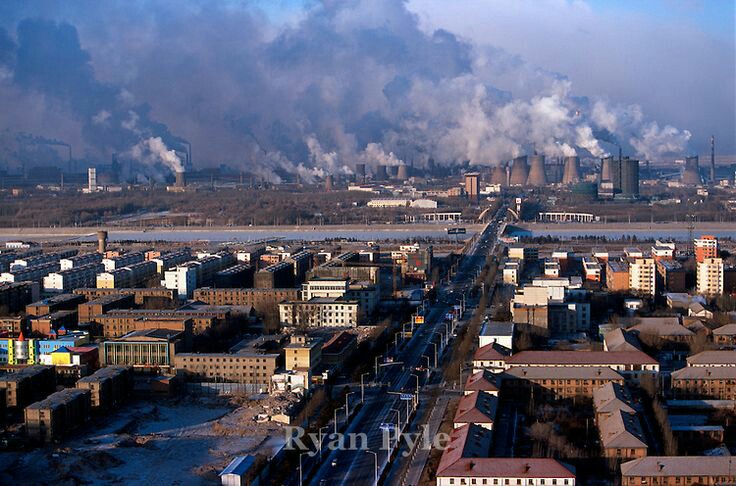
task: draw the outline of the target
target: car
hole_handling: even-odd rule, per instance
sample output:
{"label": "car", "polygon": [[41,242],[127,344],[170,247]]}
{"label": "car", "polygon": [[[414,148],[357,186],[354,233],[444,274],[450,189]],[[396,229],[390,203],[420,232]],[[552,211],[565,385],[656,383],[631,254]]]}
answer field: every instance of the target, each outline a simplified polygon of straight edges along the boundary
{"label": "car", "polygon": [[338,466],[337,465],[337,459],[333,459],[331,462],[331,466],[334,467]]}

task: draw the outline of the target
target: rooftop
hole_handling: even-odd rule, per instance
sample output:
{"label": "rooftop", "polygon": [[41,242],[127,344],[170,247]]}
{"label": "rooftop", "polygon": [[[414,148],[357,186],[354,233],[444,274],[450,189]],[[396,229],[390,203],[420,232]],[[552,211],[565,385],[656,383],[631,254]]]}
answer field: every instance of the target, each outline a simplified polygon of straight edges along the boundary
{"label": "rooftop", "polygon": [[601,416],[599,420],[599,428],[602,445],[606,448],[648,448],[646,441],[638,416],[633,413],[629,413],[622,410],[616,410],[609,414]]}
{"label": "rooftop", "polygon": [[605,365],[628,364],[638,364],[657,365],[657,361],[641,351],[550,351],[522,351],[507,358],[507,364],[512,365],[524,365],[528,364],[543,365]]}
{"label": "rooftop", "polygon": [[52,409],[66,404],[82,396],[91,394],[89,390],[73,388],[68,388],[54,393],[42,400],[34,403],[25,408],[29,409]]}
{"label": "rooftop", "polygon": [[736,379],[736,366],[714,366],[710,367],[702,366],[688,366],[679,370],[672,372],[672,379],[680,379],[691,380],[695,379],[712,380],[731,380]]}
{"label": "rooftop", "polygon": [[618,373],[610,368],[605,366],[599,367],[573,367],[535,366],[527,367],[519,366],[510,368],[504,372],[502,377],[506,377],[533,380],[544,379],[597,379],[606,380],[623,381],[623,377]]}
{"label": "rooftop", "polygon": [[482,370],[470,375],[467,379],[464,388],[465,391],[477,391],[498,392],[500,388],[496,381],[497,375],[487,370]]}
{"label": "rooftop", "polygon": [[491,321],[483,324],[480,333],[481,336],[513,336],[514,330],[514,324],[505,322],[497,322]]}
{"label": "rooftop", "polygon": [[720,327],[712,331],[714,335],[728,336],[732,336],[736,335],[736,324],[727,324]]}
{"label": "rooftop", "polygon": [[604,336],[604,341],[606,345],[607,352],[618,351],[641,351],[641,346],[639,341],[635,334],[626,331],[620,328],[618,328],[608,332]]}
{"label": "rooftop", "polygon": [[633,406],[633,399],[627,389],[622,385],[617,383],[609,382],[593,391],[593,400],[596,413],[609,413],[617,410],[621,410],[628,413],[635,413],[636,411]]}
{"label": "rooftop", "polygon": [[476,424],[491,423],[495,421],[498,404],[498,397],[489,393],[476,391],[461,398],[456,411],[454,419],[454,423],[472,423]]}
{"label": "rooftop", "polygon": [[691,356],[687,358],[688,366],[700,365],[698,366],[707,365],[725,365],[736,366],[736,351],[732,350],[713,350],[711,351],[704,351]]}
{"label": "rooftop", "polygon": [[700,476],[708,477],[719,476],[733,478],[736,470],[736,464],[733,457],[729,456],[649,456],[620,464],[621,472],[623,477],[636,477],[640,476],[655,477]]}
{"label": "rooftop", "polygon": [[477,349],[473,356],[473,360],[483,361],[502,360],[506,360],[511,354],[511,350],[497,343],[491,343],[489,344]]}

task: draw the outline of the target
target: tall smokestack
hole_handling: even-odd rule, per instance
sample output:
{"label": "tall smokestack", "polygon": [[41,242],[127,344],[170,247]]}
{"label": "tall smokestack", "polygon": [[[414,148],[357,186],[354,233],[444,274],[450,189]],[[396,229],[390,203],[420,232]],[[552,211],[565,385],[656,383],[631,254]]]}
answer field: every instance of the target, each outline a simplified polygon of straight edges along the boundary
{"label": "tall smokestack", "polygon": [[513,185],[522,186],[526,184],[528,177],[529,173],[529,169],[527,163],[527,156],[521,156],[514,159],[512,163],[509,184],[513,186]]}
{"label": "tall smokestack", "polygon": [[547,181],[545,167],[545,157],[542,155],[534,155],[530,157],[531,164],[530,165],[530,169],[527,181],[527,185],[534,186],[543,186],[547,184]]}
{"label": "tall smokestack", "polygon": [[716,179],[715,166],[715,157],[714,140],[714,136],[711,136],[711,157],[710,178],[712,183],[715,183]]}
{"label": "tall smokestack", "polygon": [[98,252],[104,255],[106,251],[106,247],[108,238],[108,232],[106,231],[97,231],[96,233],[98,245]]}
{"label": "tall smokestack", "polygon": [[176,171],[175,176],[176,177],[175,186],[179,188],[183,188],[186,186],[185,173],[182,171]]}
{"label": "tall smokestack", "polygon": [[579,162],[579,158],[575,156],[569,156],[565,158],[562,182],[564,184],[569,184],[578,182],[580,179]]}

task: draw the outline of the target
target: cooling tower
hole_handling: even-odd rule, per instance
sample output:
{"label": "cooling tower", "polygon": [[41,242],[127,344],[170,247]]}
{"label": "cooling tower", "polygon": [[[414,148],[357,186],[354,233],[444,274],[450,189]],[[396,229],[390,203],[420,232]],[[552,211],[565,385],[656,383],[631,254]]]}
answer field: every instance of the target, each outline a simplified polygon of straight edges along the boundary
{"label": "cooling tower", "polygon": [[563,176],[563,167],[561,158],[555,158],[554,162],[546,164],[546,174],[548,183],[558,183],[562,182]]}
{"label": "cooling tower", "polygon": [[502,165],[498,165],[492,169],[491,176],[491,184],[499,184],[502,186],[506,186],[507,184],[506,168]]}
{"label": "cooling tower", "polygon": [[525,185],[529,175],[529,169],[527,163],[527,156],[522,156],[514,159],[512,163],[509,184],[512,185]]}
{"label": "cooling tower", "polygon": [[578,182],[580,179],[579,158],[575,156],[569,156],[564,158],[564,166],[562,182],[564,184],[570,184]]}
{"label": "cooling tower", "polygon": [[360,164],[356,164],[355,169],[356,177],[357,177],[359,181],[361,181],[365,178],[366,174],[366,165],[362,163],[358,163]]}
{"label": "cooling tower", "polygon": [[397,179],[403,181],[408,180],[409,176],[408,172],[408,166],[404,164],[402,164],[398,166],[397,173]]}
{"label": "cooling tower", "polygon": [[607,157],[602,159],[601,160],[601,168],[599,176],[599,181],[613,181],[613,170],[614,172],[613,161],[614,163],[613,157]]}
{"label": "cooling tower", "polygon": [[545,167],[545,157],[542,155],[535,155],[530,157],[531,164],[527,181],[527,185],[534,186],[543,186],[547,184],[547,181]]}
{"label": "cooling tower", "polygon": [[186,184],[184,172],[182,171],[176,171],[175,176],[175,186],[181,188],[185,187]]}
{"label": "cooling tower", "polygon": [[692,157],[687,157],[681,179],[682,184],[691,185],[699,185],[701,181],[699,170],[699,163],[697,155]]}
{"label": "cooling tower", "polygon": [[333,176],[328,174],[325,178],[325,191],[328,192],[332,191],[333,187]]}
{"label": "cooling tower", "polygon": [[384,181],[388,179],[388,175],[387,166],[385,165],[379,165],[377,166],[376,175],[376,180],[379,180]]}

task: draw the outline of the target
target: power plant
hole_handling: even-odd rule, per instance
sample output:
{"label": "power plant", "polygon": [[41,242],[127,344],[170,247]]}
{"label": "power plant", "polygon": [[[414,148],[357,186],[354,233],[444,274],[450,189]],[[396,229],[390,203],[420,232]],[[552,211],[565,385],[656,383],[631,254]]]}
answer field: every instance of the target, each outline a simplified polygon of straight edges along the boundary
{"label": "power plant", "polygon": [[545,166],[545,157],[542,155],[534,155],[529,158],[531,162],[527,181],[527,185],[532,186],[544,186],[547,184],[547,180]]}
{"label": "power plant", "polygon": [[682,184],[689,185],[701,185],[701,179],[699,167],[699,160],[698,156],[686,157],[684,168],[681,179]]}
{"label": "power plant", "polygon": [[529,174],[529,170],[527,162],[527,156],[520,156],[513,159],[509,181],[509,185],[515,186],[521,186],[525,185],[528,179]]}
{"label": "power plant", "polygon": [[376,169],[376,172],[375,179],[380,181],[384,181],[388,179],[388,173],[387,166],[385,165],[378,165]]}
{"label": "power plant", "polygon": [[493,168],[491,172],[491,184],[498,184],[502,186],[507,186],[508,184],[506,167],[503,165],[498,165]]}
{"label": "power plant", "polygon": [[366,174],[366,165],[363,163],[359,163],[355,165],[356,181],[361,183],[365,182]]}
{"label": "power plant", "polygon": [[580,178],[580,172],[579,157],[575,156],[569,156],[564,158],[564,166],[562,180],[562,184],[570,184],[574,183],[579,182]]}
{"label": "power plant", "polygon": [[639,161],[628,157],[623,157],[619,151],[619,157],[617,160],[612,157],[607,157],[601,160],[601,171],[599,175],[599,183],[601,187],[600,193],[605,194],[610,197],[635,198],[639,197]]}
{"label": "power plant", "polygon": [[402,164],[398,166],[397,173],[397,179],[401,181],[405,181],[409,179],[409,172],[408,167],[406,164]]}
{"label": "power plant", "polygon": [[180,189],[185,187],[186,186],[186,182],[185,175],[184,171],[176,171],[175,176],[175,187],[180,188]]}
{"label": "power plant", "polygon": [[325,178],[324,185],[326,193],[327,192],[329,192],[333,190],[333,186],[334,182],[332,174],[328,174]]}

